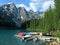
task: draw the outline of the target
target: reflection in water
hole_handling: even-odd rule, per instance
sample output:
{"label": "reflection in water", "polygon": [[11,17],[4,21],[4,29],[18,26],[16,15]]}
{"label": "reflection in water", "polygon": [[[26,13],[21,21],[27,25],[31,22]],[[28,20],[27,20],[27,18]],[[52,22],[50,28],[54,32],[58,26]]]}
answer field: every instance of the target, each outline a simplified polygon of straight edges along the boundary
{"label": "reflection in water", "polygon": [[40,41],[35,42],[31,41],[23,42],[23,44],[20,44],[19,39],[18,40],[15,36],[14,38],[14,34],[18,34],[17,33],[21,31],[19,30],[9,30],[3,29],[5,30],[0,30],[0,45],[46,45]]}

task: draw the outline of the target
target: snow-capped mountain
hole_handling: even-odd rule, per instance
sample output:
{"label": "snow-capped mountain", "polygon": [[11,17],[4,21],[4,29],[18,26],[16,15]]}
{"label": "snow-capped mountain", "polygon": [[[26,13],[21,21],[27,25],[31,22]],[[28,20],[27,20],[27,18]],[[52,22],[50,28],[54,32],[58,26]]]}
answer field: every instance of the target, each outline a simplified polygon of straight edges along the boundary
{"label": "snow-capped mountain", "polygon": [[27,11],[26,10],[24,7],[21,7],[17,8],[14,3],[10,2],[12,3],[10,3],[0,6],[0,24],[5,25],[9,25],[9,23],[12,27],[13,25],[19,27],[20,27],[22,23],[31,19],[37,18],[37,19],[41,17],[41,12],[37,11],[38,12],[31,11],[33,10]]}

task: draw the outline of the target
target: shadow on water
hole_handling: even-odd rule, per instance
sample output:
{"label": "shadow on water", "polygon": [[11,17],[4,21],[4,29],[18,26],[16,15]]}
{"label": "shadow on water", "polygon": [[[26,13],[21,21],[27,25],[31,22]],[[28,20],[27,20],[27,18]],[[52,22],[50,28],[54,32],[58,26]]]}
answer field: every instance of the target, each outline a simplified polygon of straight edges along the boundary
{"label": "shadow on water", "polygon": [[0,45],[20,45],[19,41],[15,36],[14,38],[14,34],[17,34],[18,32],[22,32],[27,30],[23,30],[15,28],[10,28],[4,27],[0,27]]}

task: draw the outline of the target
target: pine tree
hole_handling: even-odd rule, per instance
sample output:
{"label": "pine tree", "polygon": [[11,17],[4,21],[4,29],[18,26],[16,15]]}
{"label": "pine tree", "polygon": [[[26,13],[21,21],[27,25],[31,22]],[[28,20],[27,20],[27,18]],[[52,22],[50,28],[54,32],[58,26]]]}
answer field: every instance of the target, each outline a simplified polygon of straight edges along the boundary
{"label": "pine tree", "polygon": [[60,30],[60,0],[55,0],[55,5],[56,9],[55,12],[56,10],[57,20],[56,18],[57,22],[57,30]]}

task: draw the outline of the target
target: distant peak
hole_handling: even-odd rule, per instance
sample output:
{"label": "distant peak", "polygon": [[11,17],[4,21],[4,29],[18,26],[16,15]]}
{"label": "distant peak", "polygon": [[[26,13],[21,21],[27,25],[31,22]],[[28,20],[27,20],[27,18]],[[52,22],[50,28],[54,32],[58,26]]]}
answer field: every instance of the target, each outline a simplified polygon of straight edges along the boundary
{"label": "distant peak", "polygon": [[32,12],[34,11],[32,10],[28,10]]}
{"label": "distant peak", "polygon": [[24,9],[26,8],[21,6],[18,8],[22,8]]}
{"label": "distant peak", "polygon": [[19,7],[19,9],[24,9],[25,11],[25,7]]}
{"label": "distant peak", "polygon": [[9,2],[8,4],[15,4],[13,2]]}

